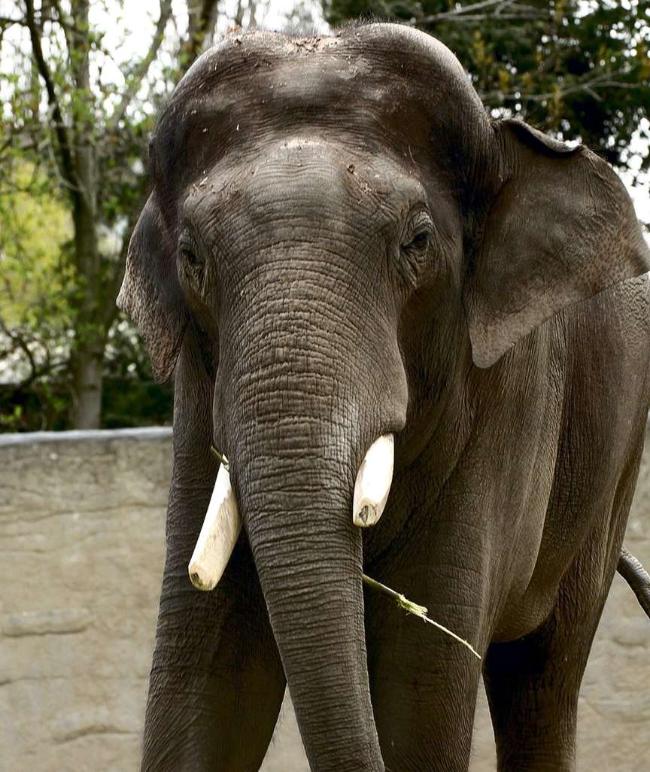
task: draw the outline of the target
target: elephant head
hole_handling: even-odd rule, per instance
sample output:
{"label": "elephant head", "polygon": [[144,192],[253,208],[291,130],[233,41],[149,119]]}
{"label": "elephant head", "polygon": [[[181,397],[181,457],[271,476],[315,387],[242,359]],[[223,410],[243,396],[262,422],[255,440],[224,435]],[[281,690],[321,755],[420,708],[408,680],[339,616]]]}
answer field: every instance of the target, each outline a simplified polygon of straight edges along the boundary
{"label": "elephant head", "polygon": [[[647,251],[625,189],[605,163],[583,147],[571,149],[516,121],[492,122],[455,57],[435,39],[404,27],[376,24],[347,30],[330,38],[304,40],[263,33],[229,37],[202,56],[185,75],[159,120],[150,148],[153,190],[133,234],[119,302],[141,329],[159,379],[171,375],[184,339],[195,337],[211,384],[212,403],[196,407],[210,414],[214,445],[229,458],[229,473],[220,471],[197,557],[196,584],[213,585],[227,561],[243,521],[310,762],[317,769],[384,769],[370,702],[364,634],[361,525],[374,525],[383,511],[393,471],[393,436],[396,440],[396,474],[400,475],[400,448],[415,437],[423,440],[456,374],[502,364],[510,348],[563,308],[648,269]],[[380,527],[390,534],[390,499]],[[209,544],[220,533],[221,554]]]}

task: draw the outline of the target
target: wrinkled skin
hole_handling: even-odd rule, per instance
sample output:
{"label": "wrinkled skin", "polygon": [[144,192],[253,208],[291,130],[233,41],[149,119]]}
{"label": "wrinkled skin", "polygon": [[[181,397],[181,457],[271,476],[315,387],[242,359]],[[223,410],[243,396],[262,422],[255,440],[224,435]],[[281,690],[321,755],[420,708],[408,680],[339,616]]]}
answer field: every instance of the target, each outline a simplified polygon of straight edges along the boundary
{"label": "wrinkled skin", "polygon": [[[572,150],[520,123],[490,121],[457,61],[444,46],[426,35],[392,25],[368,25],[328,38],[300,41],[261,32],[227,39],[192,66],[161,117],[150,149],[153,191],[133,236],[120,303],[139,324],[161,379],[175,370],[174,468],[167,523],[167,554],[145,729],[143,770],[256,770],[265,756],[287,681],[311,767],[315,770],[466,770],[481,663],[494,722],[500,770],[569,770],[574,768],[577,693],[595,629],[615,570],[638,468],[650,393],[648,256],[630,200],[611,169],[586,149]],[[192,588],[186,572],[218,468],[209,444],[226,453],[245,528],[220,585],[208,594]],[[352,525],[352,491],[357,470],[370,443],[388,431],[396,434],[395,476],[381,523],[364,533]],[[362,590],[362,570],[428,607],[432,617],[470,641],[484,657],[483,664],[455,642],[397,609],[385,596]]]}

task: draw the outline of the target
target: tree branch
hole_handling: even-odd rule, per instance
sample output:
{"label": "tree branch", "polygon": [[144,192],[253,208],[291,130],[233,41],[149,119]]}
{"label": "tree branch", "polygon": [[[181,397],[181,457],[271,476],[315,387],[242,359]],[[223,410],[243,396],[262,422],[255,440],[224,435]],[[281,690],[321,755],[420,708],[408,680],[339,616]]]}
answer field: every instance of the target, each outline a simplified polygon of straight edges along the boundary
{"label": "tree branch", "polygon": [[74,26],[73,22],[65,13],[58,0],[53,0],[53,7],[56,11],[58,24],[62,28],[68,51],[68,56],[71,57],[72,53],[72,42],[70,33]]}
{"label": "tree branch", "polygon": [[59,172],[68,187],[72,189],[74,195],[79,195],[79,187],[72,152],[61,109],[54,86],[53,79],[43,53],[39,28],[35,19],[33,0],[26,0],[26,24],[29,30],[33,53],[39,74],[45,83],[48,101],[54,121],[56,138],[59,150]]}
{"label": "tree branch", "polygon": [[219,0],[188,0],[188,39],[181,45],[180,58],[180,66],[183,71],[187,70],[201,52],[211,25],[216,22],[216,8]]}
{"label": "tree branch", "polygon": [[419,617],[425,622],[432,625],[464,646],[477,658],[481,660],[481,656],[468,641],[462,638],[448,628],[433,620],[428,615],[428,611],[427,607],[419,605],[408,599],[401,593],[396,591],[384,584],[364,574],[363,573],[362,578],[364,584],[387,595],[397,602],[398,607],[409,613]]}
{"label": "tree branch", "polygon": [[21,387],[34,381],[37,377],[38,369],[33,355],[28,345],[22,336],[7,326],[4,321],[0,317],[0,329],[16,348],[20,349],[27,358],[31,372],[27,379],[20,384]]}
{"label": "tree branch", "polygon": [[160,0],[160,13],[148,52],[134,69],[128,78],[124,94],[112,117],[108,129],[115,129],[124,116],[142,81],[146,76],[152,63],[153,63],[162,44],[166,27],[172,13],[172,0]]}
{"label": "tree branch", "polygon": [[489,103],[496,99],[501,100],[519,100],[525,102],[542,102],[558,98],[563,98],[578,93],[586,93],[598,101],[602,101],[602,97],[595,92],[600,89],[629,89],[634,90],[640,88],[639,84],[616,80],[616,76],[624,76],[629,74],[623,70],[613,72],[601,73],[597,75],[590,74],[586,77],[570,84],[556,92],[547,92],[539,94],[526,94],[520,91],[505,94],[497,91],[482,94],[482,98]]}
{"label": "tree branch", "polygon": [[15,25],[22,26],[26,27],[28,25],[24,19],[17,19],[9,17],[0,16],[0,27],[7,27]]}
{"label": "tree branch", "polygon": [[[420,17],[416,20],[418,25],[426,24],[428,25],[440,22],[457,22],[462,23],[482,21],[497,17],[500,21],[509,20],[531,20],[546,17],[548,13],[531,6],[518,3],[513,0],[483,0],[480,2],[459,6],[451,10]],[[484,13],[476,13],[480,10]]]}

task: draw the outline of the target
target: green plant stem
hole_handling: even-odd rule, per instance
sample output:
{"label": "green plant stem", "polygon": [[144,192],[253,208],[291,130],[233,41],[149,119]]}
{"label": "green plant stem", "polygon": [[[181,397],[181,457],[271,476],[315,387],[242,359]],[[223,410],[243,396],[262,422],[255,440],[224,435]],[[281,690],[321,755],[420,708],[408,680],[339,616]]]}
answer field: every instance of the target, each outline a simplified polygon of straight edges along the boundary
{"label": "green plant stem", "polygon": [[376,580],[364,574],[363,575],[363,581],[366,585],[383,593],[394,599],[399,607],[411,614],[417,616],[427,623],[432,625],[441,631],[448,635],[471,651],[474,656],[481,660],[482,658],[469,642],[463,639],[444,626],[436,622],[428,617],[428,611],[427,607],[417,604],[409,600],[402,594],[396,591]]}

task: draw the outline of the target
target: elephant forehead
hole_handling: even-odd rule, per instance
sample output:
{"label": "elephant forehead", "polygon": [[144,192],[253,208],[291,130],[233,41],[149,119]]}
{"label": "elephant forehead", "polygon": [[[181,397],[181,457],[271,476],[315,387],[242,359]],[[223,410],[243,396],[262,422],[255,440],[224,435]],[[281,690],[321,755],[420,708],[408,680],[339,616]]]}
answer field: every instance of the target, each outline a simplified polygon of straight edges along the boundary
{"label": "elephant forehead", "polygon": [[334,37],[304,39],[269,33],[252,33],[241,36],[229,36],[221,44],[207,52],[195,63],[178,87],[172,100],[172,111],[214,111],[215,100],[222,110],[228,111],[242,104],[249,109],[253,107],[262,112],[271,112],[276,105],[314,111],[320,107],[335,111],[351,106],[355,113],[363,112],[363,107],[379,102],[383,111],[395,110],[395,102],[406,103],[411,99],[435,108],[437,101],[463,92],[466,99],[478,101],[460,64],[449,50],[434,38],[393,25],[372,25]]}
{"label": "elephant forehead", "polygon": [[198,182],[189,186],[182,205],[184,219],[200,228],[205,224],[230,223],[233,228],[245,228],[259,233],[264,226],[283,227],[289,219],[293,228],[302,222],[309,234],[316,223],[321,223],[331,232],[352,223],[357,232],[366,229],[373,231],[427,200],[427,191],[418,178],[388,157],[376,157],[341,148],[339,144],[298,135],[276,142],[267,143],[255,159],[245,160],[228,157],[212,166]]}
{"label": "elephant forehead", "polygon": [[350,34],[312,41],[262,33],[229,39],[199,59],[182,82],[157,127],[154,148],[159,159],[161,175],[167,180],[176,175],[195,177],[224,155],[234,152],[242,156],[256,154],[260,141],[298,132],[309,133],[377,152],[389,149],[405,157],[417,158],[431,151],[430,139],[436,123],[452,131],[459,118],[457,104],[472,105],[475,96],[461,68],[449,51],[429,37],[426,46],[417,36],[398,52],[393,33]]}

